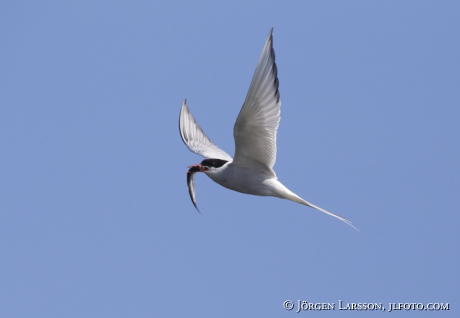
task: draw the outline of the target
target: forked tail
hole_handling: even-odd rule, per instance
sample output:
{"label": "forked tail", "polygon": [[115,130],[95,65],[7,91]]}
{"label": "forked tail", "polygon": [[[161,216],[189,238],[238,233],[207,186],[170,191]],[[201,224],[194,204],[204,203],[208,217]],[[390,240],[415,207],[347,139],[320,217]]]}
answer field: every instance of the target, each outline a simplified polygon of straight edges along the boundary
{"label": "forked tail", "polygon": [[301,198],[295,194],[288,190],[290,192],[285,194],[284,198],[310,207],[318,210],[324,213],[334,217],[342,221],[350,226],[356,230],[359,231],[352,223],[352,222],[338,215],[323,209],[308,202]]}

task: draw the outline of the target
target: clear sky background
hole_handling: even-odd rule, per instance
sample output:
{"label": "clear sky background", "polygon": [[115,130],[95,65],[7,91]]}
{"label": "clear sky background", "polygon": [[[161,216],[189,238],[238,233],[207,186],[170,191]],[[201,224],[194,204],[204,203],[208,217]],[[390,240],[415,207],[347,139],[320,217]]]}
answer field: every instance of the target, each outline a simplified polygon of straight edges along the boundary
{"label": "clear sky background", "polygon": [[[283,309],[284,300],[316,302],[388,302],[451,303],[449,312],[426,312],[426,317],[459,317],[460,95],[460,1],[451,1],[168,1],[1,1],[0,12],[0,317],[295,317],[297,313]],[[290,201],[245,195],[220,187],[204,175],[196,175],[196,190],[201,216],[191,204],[186,187],[186,167],[203,159],[188,150],[179,137],[178,118],[182,102],[186,97],[191,111],[210,139],[233,156],[233,125],[243,102],[264,43],[272,26],[282,104],[275,172],[286,186],[308,201],[350,219],[360,232],[325,214]],[[364,312],[363,317],[421,315],[406,311],[394,313]],[[323,317],[349,317],[357,313],[337,310],[319,313]]]}

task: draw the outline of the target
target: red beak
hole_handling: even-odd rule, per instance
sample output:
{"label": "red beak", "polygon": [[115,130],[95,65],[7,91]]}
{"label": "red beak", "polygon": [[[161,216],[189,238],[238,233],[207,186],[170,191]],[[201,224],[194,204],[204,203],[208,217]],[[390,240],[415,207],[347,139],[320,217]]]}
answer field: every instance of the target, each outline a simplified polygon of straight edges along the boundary
{"label": "red beak", "polygon": [[197,172],[201,172],[208,171],[209,169],[205,167],[200,164],[194,164],[194,165],[187,167],[190,168],[187,173],[188,174]]}

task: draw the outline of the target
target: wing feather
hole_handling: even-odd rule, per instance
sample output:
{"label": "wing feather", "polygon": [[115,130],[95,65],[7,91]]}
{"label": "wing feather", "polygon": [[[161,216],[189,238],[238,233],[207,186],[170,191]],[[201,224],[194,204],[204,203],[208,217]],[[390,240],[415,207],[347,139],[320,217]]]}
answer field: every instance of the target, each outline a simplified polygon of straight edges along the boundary
{"label": "wing feather", "polygon": [[234,128],[235,150],[235,156],[233,163],[237,165],[247,166],[264,172],[272,176],[276,177],[273,167],[276,160],[276,135],[280,120],[280,94],[278,89],[279,83],[277,76],[277,67],[275,61],[275,53],[273,49],[273,44],[272,29],[269,34],[260,57],[244,103],[236,121]]}
{"label": "wing feather", "polygon": [[193,116],[190,112],[186,103],[186,100],[184,100],[180,113],[179,124],[179,128],[181,137],[183,141],[190,150],[195,153],[206,158],[210,158],[221,159],[228,161],[232,161],[232,158],[228,154],[213,143],[206,135],[201,128],[196,122]]}

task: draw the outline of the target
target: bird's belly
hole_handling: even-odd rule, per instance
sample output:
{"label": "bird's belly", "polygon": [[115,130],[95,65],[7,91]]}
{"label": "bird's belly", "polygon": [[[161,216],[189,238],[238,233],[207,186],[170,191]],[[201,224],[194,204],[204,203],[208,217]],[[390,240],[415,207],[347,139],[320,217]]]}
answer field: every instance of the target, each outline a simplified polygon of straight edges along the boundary
{"label": "bird's belly", "polygon": [[273,178],[262,173],[255,172],[249,169],[243,169],[239,168],[237,169],[229,167],[223,174],[217,175],[211,174],[207,174],[213,181],[226,188],[242,193],[263,196],[272,196],[273,194],[267,186],[266,181]]}

